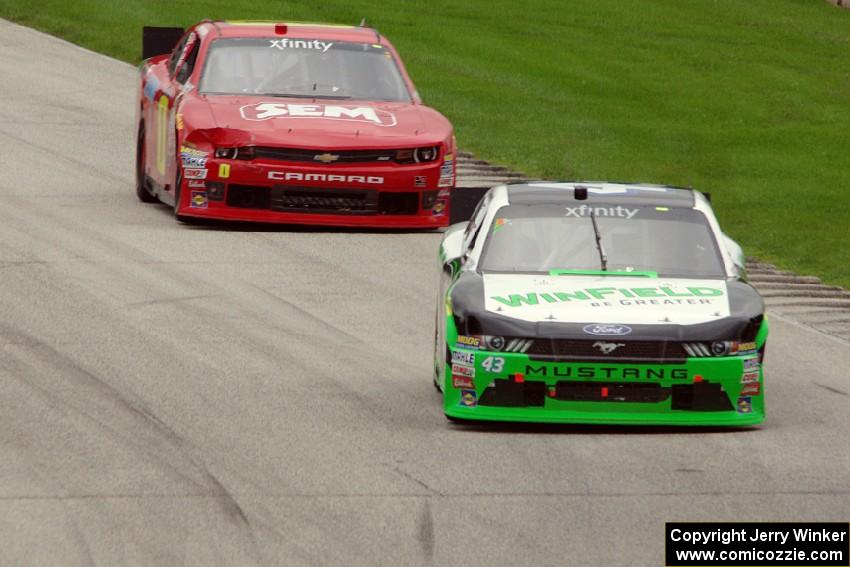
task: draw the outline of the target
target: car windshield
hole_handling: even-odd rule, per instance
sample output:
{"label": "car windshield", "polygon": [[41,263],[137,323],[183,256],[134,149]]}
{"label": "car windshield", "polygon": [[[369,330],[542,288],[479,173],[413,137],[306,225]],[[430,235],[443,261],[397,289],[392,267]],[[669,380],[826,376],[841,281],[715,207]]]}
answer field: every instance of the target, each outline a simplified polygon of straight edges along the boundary
{"label": "car windshield", "polygon": [[410,101],[410,94],[390,50],[378,44],[370,44],[280,37],[276,38],[227,38],[214,41],[208,53],[199,88],[204,94],[259,94],[267,96],[290,96],[304,98],[352,99],[383,101]]}
{"label": "car windshield", "polygon": [[486,240],[479,266],[482,271],[548,273],[554,270],[601,270],[603,265],[593,223],[595,218],[601,240],[601,247],[607,257],[607,270],[622,272],[656,272],[659,276],[678,277],[725,277],[724,268],[712,231],[704,214],[694,209],[654,206],[583,205],[558,206],[550,205],[509,205],[498,210]]}

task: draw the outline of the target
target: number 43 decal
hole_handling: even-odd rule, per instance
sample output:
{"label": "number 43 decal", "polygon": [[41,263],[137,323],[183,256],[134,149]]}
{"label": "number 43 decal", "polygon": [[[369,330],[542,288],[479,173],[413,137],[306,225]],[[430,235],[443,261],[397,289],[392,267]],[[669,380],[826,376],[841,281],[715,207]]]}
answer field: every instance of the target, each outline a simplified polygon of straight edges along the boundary
{"label": "number 43 decal", "polygon": [[502,372],[504,368],[505,360],[503,357],[497,357],[489,356],[482,362],[482,366],[487,372],[498,373]]}

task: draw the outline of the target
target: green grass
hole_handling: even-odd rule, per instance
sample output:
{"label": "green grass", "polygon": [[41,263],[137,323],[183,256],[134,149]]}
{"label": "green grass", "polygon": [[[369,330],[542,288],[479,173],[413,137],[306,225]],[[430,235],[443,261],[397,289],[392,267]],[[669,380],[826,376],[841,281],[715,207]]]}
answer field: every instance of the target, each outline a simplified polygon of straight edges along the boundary
{"label": "green grass", "polygon": [[205,17],[308,20],[355,23],[365,16],[396,44],[425,100],[453,120],[461,147],[534,176],[551,178],[624,180],[689,185],[712,193],[715,206],[727,232],[743,243],[748,254],[850,287],[850,69],[850,13],[818,0],[500,0],[411,1],[337,0],[288,2],[264,0],[127,0],[120,2],[88,0],[41,0],[35,9],[31,0],[0,0],[0,15],[130,62],[139,61],[141,25],[187,25]]}

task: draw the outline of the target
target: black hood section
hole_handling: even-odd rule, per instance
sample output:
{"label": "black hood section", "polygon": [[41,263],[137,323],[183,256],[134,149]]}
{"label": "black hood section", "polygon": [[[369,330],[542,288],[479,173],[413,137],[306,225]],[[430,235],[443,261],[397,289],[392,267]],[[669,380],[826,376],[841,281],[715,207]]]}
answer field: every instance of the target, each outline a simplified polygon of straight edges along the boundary
{"label": "black hood section", "polygon": [[[586,339],[599,338],[584,332],[582,327],[597,322],[592,320],[573,323],[541,321],[537,323],[515,319],[485,310],[484,281],[480,274],[473,272],[464,272],[450,291],[452,309],[459,334],[474,335],[490,334],[508,337]],[[764,302],[756,290],[748,284],[737,280],[727,280],[727,287],[730,304],[730,316],[714,321],[694,325],[658,324],[629,324],[632,330],[630,334],[621,338],[635,340],[698,341],[735,340],[747,342],[754,340],[764,317]]]}

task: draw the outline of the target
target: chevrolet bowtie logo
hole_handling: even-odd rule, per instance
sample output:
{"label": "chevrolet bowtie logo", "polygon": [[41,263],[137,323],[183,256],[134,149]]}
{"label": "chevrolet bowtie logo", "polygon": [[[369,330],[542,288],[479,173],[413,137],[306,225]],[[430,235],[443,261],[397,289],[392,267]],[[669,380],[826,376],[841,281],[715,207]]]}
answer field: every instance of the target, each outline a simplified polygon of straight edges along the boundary
{"label": "chevrolet bowtie logo", "polygon": [[320,154],[314,156],[314,161],[319,161],[326,164],[338,160],[340,156],[328,153]]}

